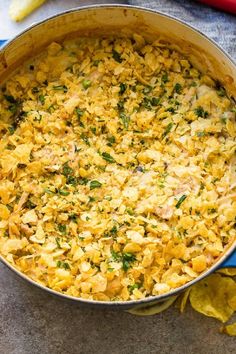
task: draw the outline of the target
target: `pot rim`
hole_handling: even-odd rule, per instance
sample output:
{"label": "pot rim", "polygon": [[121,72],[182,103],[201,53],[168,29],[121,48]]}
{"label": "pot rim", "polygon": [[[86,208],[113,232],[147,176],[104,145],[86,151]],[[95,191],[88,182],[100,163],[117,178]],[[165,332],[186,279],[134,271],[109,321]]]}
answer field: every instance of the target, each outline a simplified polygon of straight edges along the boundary
{"label": "pot rim", "polygon": [[[151,306],[151,303],[164,301],[171,296],[175,296],[212,273],[219,268],[230,255],[232,255],[236,248],[236,241],[234,241],[224,252],[222,256],[214,263],[212,267],[196,278],[185,284],[164,294],[147,297],[139,300],[117,301],[107,301],[91,300],[64,294],[49,288],[35,281],[20,271],[12,265],[0,254],[0,261],[21,278],[41,289],[51,294],[64,299],[88,305],[118,308],[145,307]],[[70,9],[51,16],[29,26],[11,39],[7,40],[0,48],[0,53],[6,48],[25,33],[46,22],[55,18],[72,13],[89,10],[96,10],[102,8],[114,8],[133,9],[142,12],[147,12],[159,15],[165,17],[183,25],[188,29],[190,29],[219,49],[229,60],[236,68],[236,61],[215,41],[193,26],[182,20],[176,17],[157,10],[146,8],[148,7],[119,4],[95,4],[93,5],[81,6]]]}

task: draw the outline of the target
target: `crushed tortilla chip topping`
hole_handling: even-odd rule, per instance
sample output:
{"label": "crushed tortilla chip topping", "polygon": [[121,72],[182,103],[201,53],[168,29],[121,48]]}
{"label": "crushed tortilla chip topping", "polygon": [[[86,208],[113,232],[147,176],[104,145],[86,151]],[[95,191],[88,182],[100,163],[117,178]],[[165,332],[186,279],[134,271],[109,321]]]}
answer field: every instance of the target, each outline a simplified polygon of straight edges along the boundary
{"label": "crushed tortilla chip topping", "polygon": [[[134,300],[166,293],[191,281],[212,266],[228,245],[235,240],[236,194],[235,154],[236,144],[235,107],[220,84],[195,69],[185,57],[157,41],[148,44],[139,34],[132,38],[79,38],[61,43],[53,43],[39,56],[23,65],[2,85],[0,95],[0,251],[7,261],[35,281],[56,291],[84,299],[114,301]],[[225,308],[215,316],[225,321],[231,313],[231,305],[225,301]],[[200,307],[193,289],[189,295],[193,306]],[[211,315],[214,311],[202,303],[201,312]],[[210,291],[207,296],[212,299]]]}

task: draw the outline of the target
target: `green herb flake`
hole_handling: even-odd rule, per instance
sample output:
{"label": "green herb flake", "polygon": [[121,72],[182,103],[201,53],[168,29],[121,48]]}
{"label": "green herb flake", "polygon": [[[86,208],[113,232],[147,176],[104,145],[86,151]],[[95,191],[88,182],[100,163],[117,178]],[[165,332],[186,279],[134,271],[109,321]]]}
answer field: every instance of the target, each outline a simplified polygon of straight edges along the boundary
{"label": "green herb flake", "polygon": [[6,100],[8,102],[12,104],[16,104],[17,102],[17,100],[11,95],[4,95],[4,97]]}
{"label": "green herb flake", "polygon": [[123,62],[122,61],[121,54],[119,53],[114,49],[112,51],[112,55],[113,59],[119,63]]}
{"label": "green herb flake", "polygon": [[130,117],[125,114],[124,112],[120,112],[120,115],[119,115],[125,129],[128,129],[130,121]]}
{"label": "green herb flake", "polygon": [[169,74],[165,73],[163,74],[161,79],[164,84],[168,82],[169,81],[168,76],[168,75]]}
{"label": "green herb flake", "polygon": [[141,284],[136,283],[132,285],[128,285],[128,289],[131,294],[133,291],[133,290],[138,289],[141,287]]}
{"label": "green herb flake", "polygon": [[206,132],[204,131],[199,131],[201,132],[197,132],[196,135],[196,136],[201,137],[202,137],[206,136]]}
{"label": "green herb flake", "polygon": [[106,145],[111,146],[116,142],[116,140],[114,136],[111,136],[107,138],[108,144]]}
{"label": "green herb flake", "polygon": [[90,87],[92,82],[90,81],[92,80],[85,79],[82,81],[82,85],[85,90],[86,90]]}
{"label": "green herb flake", "polygon": [[170,132],[173,126],[173,124],[174,123],[170,122],[165,129],[164,134],[163,132],[162,138],[165,138]]}
{"label": "green herb flake", "polygon": [[45,101],[45,96],[41,94],[39,96],[39,100],[42,105],[44,105]]}
{"label": "green herb flake", "polygon": [[176,83],[174,87],[174,91],[178,94],[181,94],[182,90],[182,85],[178,83]]}
{"label": "green herb flake", "polygon": [[13,135],[15,131],[15,127],[13,126],[9,126],[8,129],[10,135]]}
{"label": "green herb flake", "polygon": [[100,188],[102,185],[102,183],[96,180],[94,180],[90,182],[90,190],[92,190],[96,188]]}
{"label": "green herb flake", "polygon": [[208,112],[203,109],[203,107],[199,106],[194,110],[194,112],[198,117],[207,118],[209,114]]}
{"label": "green herb flake", "polygon": [[84,110],[80,109],[81,108],[76,108],[75,111],[78,119],[79,125],[83,128],[85,128],[84,124],[81,120],[81,119],[84,114]]}
{"label": "green herb flake", "polygon": [[126,92],[127,86],[125,83],[121,83],[120,86],[119,94],[121,95],[124,94],[125,90]]}
{"label": "green herb flake", "polygon": [[71,193],[69,191],[62,189],[58,189],[58,193],[63,196],[67,196]]}
{"label": "green herb flake", "polygon": [[128,272],[128,270],[131,266],[134,261],[136,261],[136,259],[135,255],[134,255],[130,253],[124,253],[122,256],[122,267],[126,273],[127,270]]}
{"label": "green herb flake", "polygon": [[61,260],[57,261],[57,267],[60,268],[64,268],[66,270],[70,269],[70,267],[68,263],[67,262],[59,261]]}
{"label": "green herb flake", "polygon": [[61,248],[60,242],[60,238],[58,237],[56,237],[55,240],[58,248]]}
{"label": "green herb flake", "polygon": [[66,235],[67,229],[65,224],[59,224],[58,227],[59,232],[64,235]]}
{"label": "green herb flake", "polygon": [[67,176],[73,174],[74,171],[73,170],[68,164],[68,162],[67,162],[63,164],[62,170],[62,174],[65,176]]}
{"label": "green herb flake", "polygon": [[108,153],[107,152],[103,152],[101,155],[102,158],[106,161],[110,163],[115,163],[116,162],[114,158]]}
{"label": "green herb flake", "polygon": [[221,97],[225,97],[226,95],[226,90],[222,87],[220,87],[217,91],[218,96]]}
{"label": "green herb flake", "polygon": [[77,218],[78,218],[77,214],[74,213],[69,215],[69,220],[73,221],[75,224],[77,222]]}
{"label": "green herb flake", "polygon": [[182,195],[178,201],[175,206],[177,209],[180,208],[181,205],[187,197],[187,195]]}
{"label": "green herb flake", "polygon": [[88,138],[83,132],[80,136],[83,141],[84,141],[86,145],[90,146],[90,143]]}
{"label": "green herb flake", "polygon": [[63,91],[65,94],[68,90],[67,86],[63,85],[56,85],[58,86],[53,86],[53,89],[56,91]]}

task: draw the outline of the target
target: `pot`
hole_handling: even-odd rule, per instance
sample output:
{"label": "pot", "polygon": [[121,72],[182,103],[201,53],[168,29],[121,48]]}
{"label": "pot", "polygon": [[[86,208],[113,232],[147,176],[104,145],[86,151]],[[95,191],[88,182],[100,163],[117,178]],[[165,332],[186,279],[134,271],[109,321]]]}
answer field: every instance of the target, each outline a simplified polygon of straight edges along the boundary
{"label": "pot", "polygon": [[[113,33],[120,36],[124,34],[140,33],[149,40],[157,35],[161,35],[164,43],[170,39],[173,47],[187,56],[194,66],[201,70],[209,73],[214,78],[220,81],[234,100],[236,96],[236,65],[227,53],[214,42],[196,29],[177,19],[162,13],[144,8],[123,5],[100,5],[79,8],[67,11],[47,19],[32,26],[4,44],[0,51],[0,80],[4,80],[22,61],[36,54],[44,47],[53,41],[77,35],[85,35]],[[0,260],[20,277],[49,293],[78,304],[116,309],[129,310],[136,314],[145,314],[144,308],[148,308],[148,313],[156,313],[168,307],[182,291],[220,268],[229,267],[236,267],[235,240],[225,251],[212,267],[195,279],[188,283],[163,295],[154,296],[139,300],[120,302],[98,301],[86,300],[62,294],[38,284],[16,269],[0,255]]]}

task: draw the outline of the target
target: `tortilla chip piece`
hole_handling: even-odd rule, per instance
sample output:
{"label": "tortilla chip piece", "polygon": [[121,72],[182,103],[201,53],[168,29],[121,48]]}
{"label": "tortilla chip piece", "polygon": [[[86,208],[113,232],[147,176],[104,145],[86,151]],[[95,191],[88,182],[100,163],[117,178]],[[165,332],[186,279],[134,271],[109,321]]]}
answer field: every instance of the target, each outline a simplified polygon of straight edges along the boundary
{"label": "tortilla chip piece", "polygon": [[27,16],[37,8],[43,4],[46,0],[12,0],[9,10],[9,14],[12,20],[16,21],[20,21]]}
{"label": "tortilla chip piece", "polygon": [[235,323],[222,327],[221,326],[220,332],[223,333],[224,333],[230,336],[236,336],[236,321]]}
{"label": "tortilla chip piece", "polygon": [[201,281],[192,287],[190,294],[190,302],[193,308],[197,311],[207,316],[216,318],[224,323],[233,315],[234,309],[230,305],[230,300],[235,296],[236,292],[236,284],[234,280],[230,278],[221,276],[220,274],[214,274]]}
{"label": "tortilla chip piece", "polygon": [[218,273],[219,273],[230,276],[235,276],[236,274],[236,268],[225,268],[218,271]]}
{"label": "tortilla chip piece", "polygon": [[192,288],[188,288],[184,293],[181,299],[180,306],[180,311],[182,314],[184,310],[188,301],[190,295],[191,289]]}

